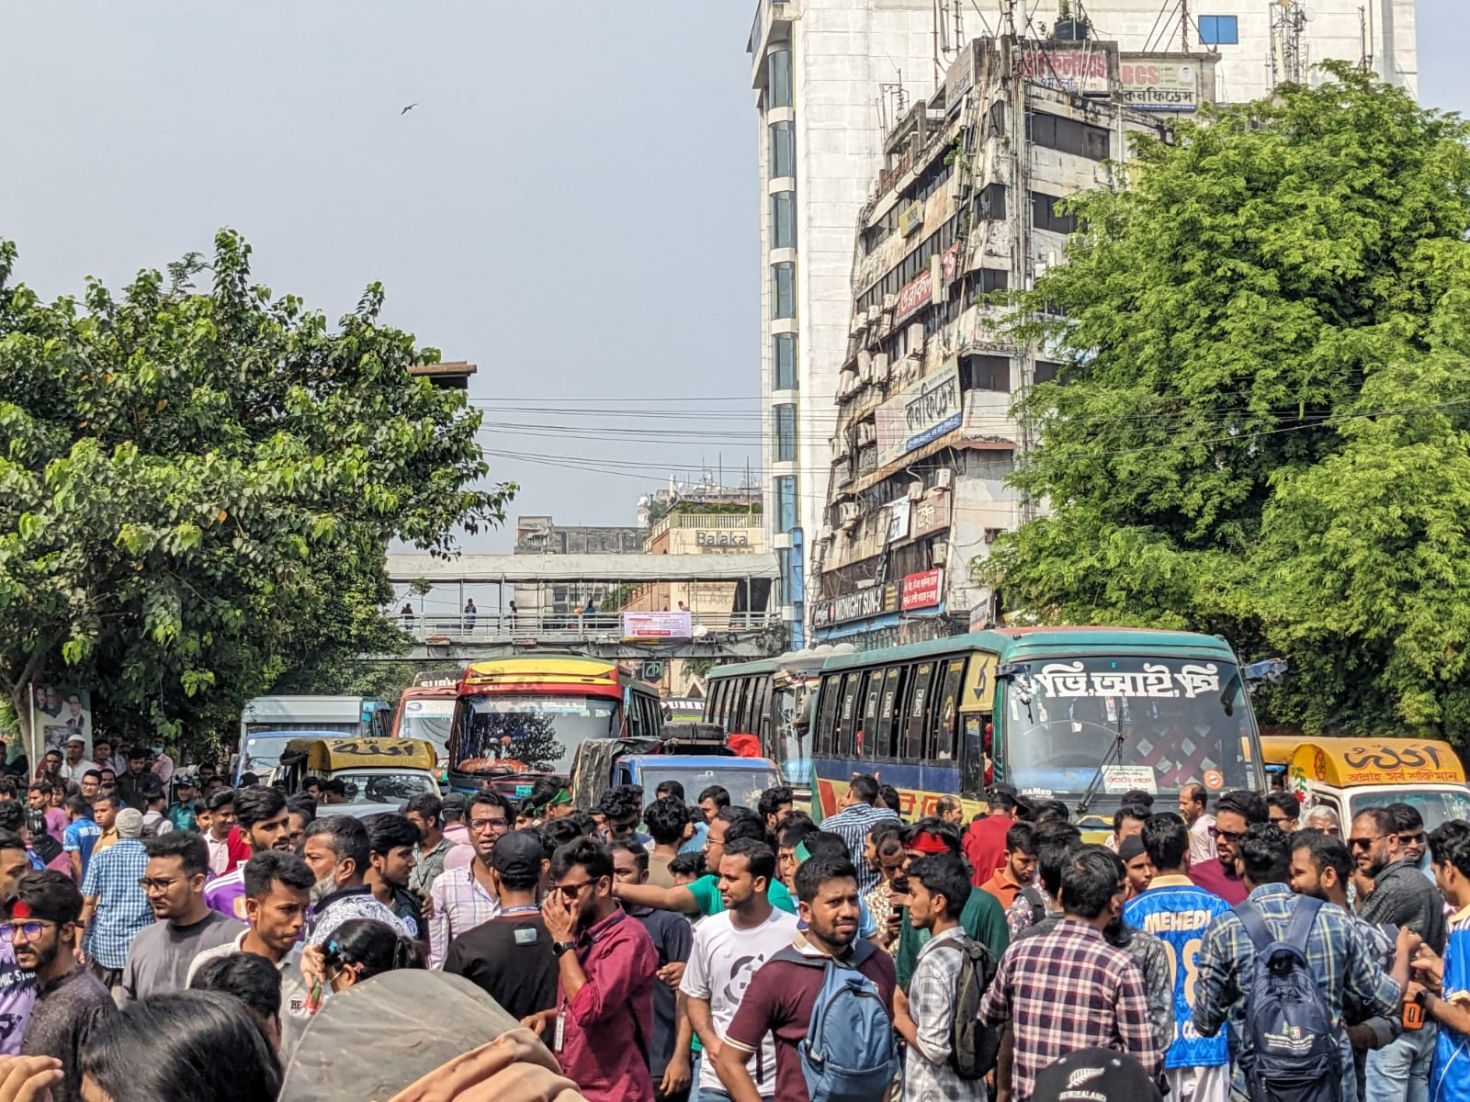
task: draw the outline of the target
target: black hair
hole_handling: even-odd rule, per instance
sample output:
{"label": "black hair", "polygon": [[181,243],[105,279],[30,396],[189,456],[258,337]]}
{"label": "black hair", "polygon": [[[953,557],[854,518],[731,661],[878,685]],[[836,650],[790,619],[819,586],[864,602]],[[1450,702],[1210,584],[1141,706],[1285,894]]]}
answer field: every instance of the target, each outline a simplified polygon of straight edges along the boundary
{"label": "black hair", "polygon": [[65,801],[65,807],[69,813],[90,818],[92,814],[92,803],[77,796],[70,796]]}
{"label": "black hair", "polygon": [[545,856],[549,859],[557,849],[587,835],[589,831],[572,816],[545,821],[539,829],[542,837]]}
{"label": "black hair", "polygon": [[657,844],[675,845],[681,841],[691,816],[690,810],[682,801],[673,797],[666,796],[654,800],[644,811],[644,821],[649,834]]}
{"label": "black hair", "polygon": [[1216,801],[1216,816],[1223,812],[1231,812],[1241,815],[1247,824],[1269,824],[1268,807],[1264,798],[1251,790],[1239,789],[1222,794]]}
{"label": "black hair", "polygon": [[1354,821],[1362,818],[1372,822],[1377,833],[1384,835],[1396,834],[1393,815],[1386,807],[1378,806],[1371,806],[1358,811],[1353,817]]}
{"label": "black hair", "polygon": [[282,1000],[281,972],[271,961],[254,953],[235,952],[208,961],[195,974],[189,984],[191,990],[220,992],[237,998],[247,1007],[266,1019],[279,1017]]}
{"label": "black hair", "polygon": [[515,816],[515,809],[510,799],[497,791],[481,789],[472,794],[466,803],[465,816],[465,822],[469,820],[472,809],[477,806],[491,806],[499,808],[505,815],[508,825],[513,825]]}
{"label": "black hair", "polygon": [[1270,792],[1265,798],[1268,810],[1273,807],[1283,812],[1286,818],[1293,820],[1299,819],[1301,814],[1301,804],[1292,793],[1281,790]]}
{"label": "black hair", "polygon": [[767,833],[764,819],[755,812],[743,806],[732,806],[722,808],[715,817],[727,824],[724,837],[725,844],[738,839],[747,838],[763,841],[767,841]]}
{"label": "black hair", "polygon": [[1156,870],[1174,870],[1182,867],[1190,844],[1189,832],[1183,820],[1177,813],[1168,812],[1149,816],[1140,835],[1150,862]]}
{"label": "black hair", "polygon": [[393,849],[405,846],[414,847],[418,842],[418,831],[405,815],[394,812],[383,812],[363,817],[362,822],[368,833],[370,852],[383,856]]}
{"label": "black hair", "polygon": [[209,812],[215,812],[228,805],[235,805],[237,797],[236,789],[229,787],[222,787],[209,794],[205,799],[206,806]]}
{"label": "black hair", "polygon": [[240,774],[237,788],[242,791],[260,786],[260,777],[255,772],[247,771]]}
{"label": "black hair", "polygon": [[882,819],[876,822],[868,829],[867,836],[873,843],[875,847],[881,844],[887,837],[897,837],[901,842],[904,831],[904,824],[897,820]]}
{"label": "black hair", "polygon": [[705,856],[701,851],[676,855],[668,864],[668,870],[671,875],[688,875],[697,879],[707,874],[707,868]]}
{"label": "black hair", "polygon": [[1413,832],[1423,830],[1424,822],[1420,812],[1408,803],[1396,802],[1387,805],[1387,809],[1393,818],[1395,833]]}
{"label": "black hair", "polygon": [[80,1055],[80,1070],[116,1102],[255,1102],[277,1097],[282,1078],[278,1059],[246,1005],[239,999],[217,991],[177,991],[155,995],[124,1007],[120,1012],[101,1019]]}
{"label": "black hair", "polygon": [[92,777],[95,777],[100,785],[101,777],[100,769],[93,768],[85,771],[82,775],[82,780]]}
{"label": "black hair", "polygon": [[1121,799],[1124,805],[1138,807],[1151,812],[1155,799],[1155,795],[1145,790],[1135,788],[1124,793]]}
{"label": "black hair", "polygon": [[1432,862],[1441,865],[1447,864],[1457,869],[1462,877],[1470,877],[1470,825],[1461,820],[1452,820],[1444,823],[1429,833],[1428,838]]}
{"label": "black hair", "polygon": [[1119,885],[1125,876],[1125,867],[1118,855],[1100,845],[1084,845],[1075,848],[1064,863],[1061,872],[1060,898],[1066,913],[1090,920],[1098,917],[1110,906],[1111,900],[1119,893]]}
{"label": "black hair", "polygon": [[696,803],[701,804],[706,800],[711,800],[719,810],[731,806],[731,798],[729,792],[724,786],[716,784],[708,786],[700,792]]}
{"label": "black hair", "polygon": [[656,786],[655,793],[656,798],[673,797],[681,802],[685,802],[685,791],[681,782],[671,779],[662,781]]}
{"label": "black hair", "polygon": [[579,834],[585,836],[592,836],[598,828],[598,824],[589,812],[577,809],[561,817],[561,821],[567,822],[574,826]]}
{"label": "black hair", "polygon": [[341,923],[327,939],[323,948],[325,962],[330,968],[348,964],[362,966],[357,978],[366,979],[390,970],[425,968],[424,958],[417,942],[412,938],[399,933],[385,924],[372,919],[351,919]]}
{"label": "black hair", "polygon": [[49,781],[41,780],[29,785],[28,791],[33,791],[38,792],[44,795],[49,795],[54,788]]}
{"label": "black hair", "polygon": [[1115,812],[1112,821],[1114,835],[1120,831],[1124,822],[1129,819],[1146,822],[1151,812],[1141,805],[1126,803]]}
{"label": "black hair", "polygon": [[342,860],[352,859],[357,875],[363,875],[369,867],[371,849],[368,831],[361,821],[350,815],[328,815],[315,820],[306,827],[302,838],[325,837],[337,857]]}
{"label": "black hair", "polygon": [[1239,853],[1245,877],[1254,888],[1267,884],[1290,882],[1290,857],[1292,846],[1290,838],[1278,828],[1267,824],[1251,823],[1239,842]]}
{"label": "black hair", "polygon": [[919,881],[932,894],[942,895],[945,900],[945,912],[949,917],[957,919],[968,900],[972,887],[969,869],[964,859],[954,854],[945,853],[925,856],[914,862],[910,867],[908,876]]}
{"label": "black hair", "polygon": [[1346,888],[1355,866],[1355,861],[1347,846],[1343,841],[1316,830],[1304,829],[1290,835],[1289,853],[1306,849],[1319,874],[1329,867],[1335,871],[1339,881]]}
{"label": "black hair", "polygon": [[896,815],[900,815],[902,803],[898,790],[892,784],[880,784],[877,801],[877,805],[881,805],[885,807]]}
{"label": "black hair", "polygon": [[83,898],[79,889],[70,876],[51,870],[33,871],[23,873],[17,883],[15,899],[25,903],[38,918],[53,921],[59,926],[77,922],[82,909]]}
{"label": "black hair", "polygon": [[820,857],[845,858],[850,859],[850,852],[847,842],[842,836],[832,832],[825,832],[820,830],[807,836],[803,841],[811,860]]}
{"label": "black hair", "polygon": [[853,777],[849,784],[849,792],[856,799],[864,803],[871,805],[877,800],[880,792],[879,782],[872,775],[860,774]]}
{"label": "black hair", "polygon": [[1032,824],[1024,822],[1017,822],[1008,829],[1005,841],[1005,847],[1007,851],[1033,857],[1037,855],[1037,838],[1035,828]]}
{"label": "black hair", "polygon": [[419,815],[432,825],[437,826],[441,824],[443,804],[442,800],[438,795],[431,793],[421,793],[408,801],[404,808],[405,813],[412,812]]}
{"label": "black hair", "polygon": [[1054,898],[1060,894],[1062,870],[1071,852],[1081,844],[1081,830],[1071,823],[1049,824],[1052,829],[1043,834],[1038,846],[1038,875],[1044,891]]}
{"label": "black hair", "polygon": [[0,801],[0,830],[18,833],[26,826],[26,810],[18,801]]}
{"label": "black hair", "polygon": [[[100,792],[91,798],[90,804],[94,811],[101,804],[110,804],[117,808],[121,808],[123,802],[120,794],[115,792]],[[82,799],[80,796],[75,798]]]}
{"label": "black hair", "polygon": [[307,796],[297,795],[287,800],[287,809],[289,813],[304,815],[306,825],[310,825],[315,819],[317,815],[317,801]]}
{"label": "black hair", "polygon": [[1032,823],[1038,826],[1047,822],[1061,822],[1065,823],[1070,821],[1070,811],[1063,802],[1055,800],[1042,800],[1034,803],[1032,809]]}
{"label": "black hair", "polygon": [[961,835],[957,828],[937,817],[925,817],[906,828],[904,832],[904,842],[907,849],[920,834],[929,834],[942,841],[951,853],[960,853],[962,846]]}
{"label": "black hair", "polygon": [[1014,794],[1004,790],[997,789],[989,792],[986,797],[986,803],[988,808],[996,809],[1003,812],[1010,812],[1018,806],[1018,802]]}
{"label": "black hair", "polygon": [[280,791],[273,788],[256,786],[239,791],[235,801],[236,818],[242,830],[248,833],[253,824],[273,818],[286,808],[286,798]]}
{"label": "black hair", "polygon": [[832,880],[841,878],[857,880],[857,870],[847,857],[831,857],[825,856],[812,858],[801,865],[796,872],[795,883],[798,899],[803,902],[811,903],[816,897],[823,885]]}
{"label": "black hair", "polygon": [[808,837],[819,832],[820,828],[808,818],[805,822],[791,822],[784,826],[779,833],[778,843],[781,848],[793,849]]}
{"label": "black hair", "polygon": [[610,851],[604,846],[583,836],[558,848],[551,859],[550,873],[553,879],[560,880],[574,867],[582,867],[591,880],[614,876]]}
{"label": "black hair", "polygon": [[341,777],[333,777],[322,781],[321,785],[321,789],[324,794],[340,795],[345,797],[347,794],[347,784]]}
{"label": "black hair", "polygon": [[743,838],[727,844],[724,851],[724,857],[742,857],[746,859],[749,872],[754,877],[763,877],[769,882],[774,879],[776,871],[776,857],[770,846],[761,841]]}
{"label": "black hair", "polygon": [[620,850],[632,855],[640,871],[646,872],[649,866],[649,855],[647,849],[640,843],[630,840],[616,840],[606,844],[610,852]]}
{"label": "black hair", "polygon": [[276,882],[300,891],[309,891],[317,880],[303,859],[293,854],[275,850],[267,850],[253,855],[244,867],[243,878],[246,897],[258,899],[270,894]]}
{"label": "black hair", "polygon": [[308,775],[302,780],[301,789],[304,791],[314,785],[320,790],[324,784],[322,777],[314,775]]}
{"label": "black hair", "polygon": [[763,816],[775,815],[781,806],[792,804],[794,800],[793,790],[788,786],[780,785],[764,790],[759,796],[757,806],[758,813]]}
{"label": "black hair", "polygon": [[148,858],[177,858],[180,862],[183,873],[187,876],[209,873],[209,857],[208,848],[202,836],[191,831],[175,830],[147,838],[142,841]]}
{"label": "black hair", "polygon": [[618,785],[604,793],[596,809],[610,821],[621,824],[635,822],[641,817],[642,803],[642,787],[632,785]]}
{"label": "black hair", "polygon": [[7,850],[26,850],[25,840],[20,834],[8,829],[0,830],[0,851]]}

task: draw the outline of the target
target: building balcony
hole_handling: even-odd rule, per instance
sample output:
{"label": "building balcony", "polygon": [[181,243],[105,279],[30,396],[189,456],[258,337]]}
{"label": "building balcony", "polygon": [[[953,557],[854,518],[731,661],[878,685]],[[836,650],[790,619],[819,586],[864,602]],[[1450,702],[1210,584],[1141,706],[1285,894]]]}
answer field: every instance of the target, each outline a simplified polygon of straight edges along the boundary
{"label": "building balcony", "polygon": [[766,52],[770,45],[790,40],[791,22],[799,14],[800,0],[758,0],[747,48],[752,60],[752,87],[757,90],[763,86],[765,78],[764,61]]}

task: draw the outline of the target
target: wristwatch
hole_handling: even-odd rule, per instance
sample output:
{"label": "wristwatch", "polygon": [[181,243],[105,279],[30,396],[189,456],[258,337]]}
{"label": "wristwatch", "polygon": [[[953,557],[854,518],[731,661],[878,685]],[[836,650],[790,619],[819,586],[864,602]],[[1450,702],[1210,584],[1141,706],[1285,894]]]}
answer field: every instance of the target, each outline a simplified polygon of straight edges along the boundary
{"label": "wristwatch", "polygon": [[557,941],[552,943],[552,951],[554,956],[559,958],[565,953],[574,949],[574,942],[569,941],[563,942]]}

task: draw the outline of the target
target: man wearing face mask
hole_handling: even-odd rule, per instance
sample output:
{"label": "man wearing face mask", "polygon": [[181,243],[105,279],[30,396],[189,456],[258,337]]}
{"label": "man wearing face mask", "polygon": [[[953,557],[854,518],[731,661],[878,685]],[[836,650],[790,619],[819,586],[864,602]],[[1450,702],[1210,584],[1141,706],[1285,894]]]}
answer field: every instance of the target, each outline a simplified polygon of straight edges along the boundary
{"label": "man wearing face mask", "polygon": [[308,931],[307,944],[314,946],[322,944],[340,924],[350,919],[370,919],[378,921],[407,936],[415,935],[390,908],[376,898],[364,879],[371,862],[371,844],[367,828],[353,816],[333,815],[312,821],[304,835],[302,857],[316,880],[311,889],[313,918]]}
{"label": "man wearing face mask", "polygon": [[[240,790],[234,801],[235,817],[243,839],[249,845],[252,856],[269,851],[290,852],[289,821],[284,795],[279,790],[263,787]],[[209,907],[228,917],[243,921],[246,916],[244,870],[243,865],[211,882],[205,891],[205,900]]]}

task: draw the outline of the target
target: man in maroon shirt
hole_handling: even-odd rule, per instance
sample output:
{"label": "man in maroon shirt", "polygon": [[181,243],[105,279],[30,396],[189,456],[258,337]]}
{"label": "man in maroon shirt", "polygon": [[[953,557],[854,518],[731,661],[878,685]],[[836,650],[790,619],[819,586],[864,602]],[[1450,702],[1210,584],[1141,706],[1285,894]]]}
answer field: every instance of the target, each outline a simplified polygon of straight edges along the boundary
{"label": "man in maroon shirt", "polygon": [[613,863],[609,849],[584,837],[565,844],[553,854],[550,871],[554,884],[541,908],[558,959],[559,975],[556,1008],[529,1017],[524,1024],[537,1031],[549,1022],[554,1051],[565,1074],[577,1083],[588,1102],[653,1102],[654,1092],[648,1063],[653,1026],[653,986],[659,959],[651,937],[641,923],[626,914],[612,895]]}
{"label": "man in maroon shirt", "polygon": [[1245,883],[1240,878],[1236,865],[1240,841],[1249,825],[1269,822],[1267,803],[1262,796],[1248,790],[1235,790],[1220,796],[1216,802],[1215,823],[1211,830],[1217,849],[1217,858],[1190,865],[1188,872],[1189,878],[1198,887],[1218,895],[1233,906],[1245,901],[1248,893]]}
{"label": "man in maroon shirt", "polygon": [[[718,1074],[734,1102],[762,1102],[747,1064],[768,1032],[776,1041],[776,1098],[784,1102],[810,1102],[798,1046],[807,1034],[816,998],[824,982],[824,970],[781,959],[778,954],[759,968],[749,984],[716,1058]],[[891,1018],[896,978],[892,957],[866,942],[856,946],[859,917],[857,874],[853,864],[844,858],[817,856],[800,865],[795,878],[800,917],[806,929],[795,936],[794,951],[808,957],[856,961],[856,969],[875,983]]]}
{"label": "man in maroon shirt", "polygon": [[1017,801],[1014,790],[1007,785],[997,785],[989,793],[987,799],[988,813],[985,818],[977,819],[971,824],[962,841],[963,853],[972,866],[972,884],[982,888],[1004,864],[1007,833],[1016,820]]}

